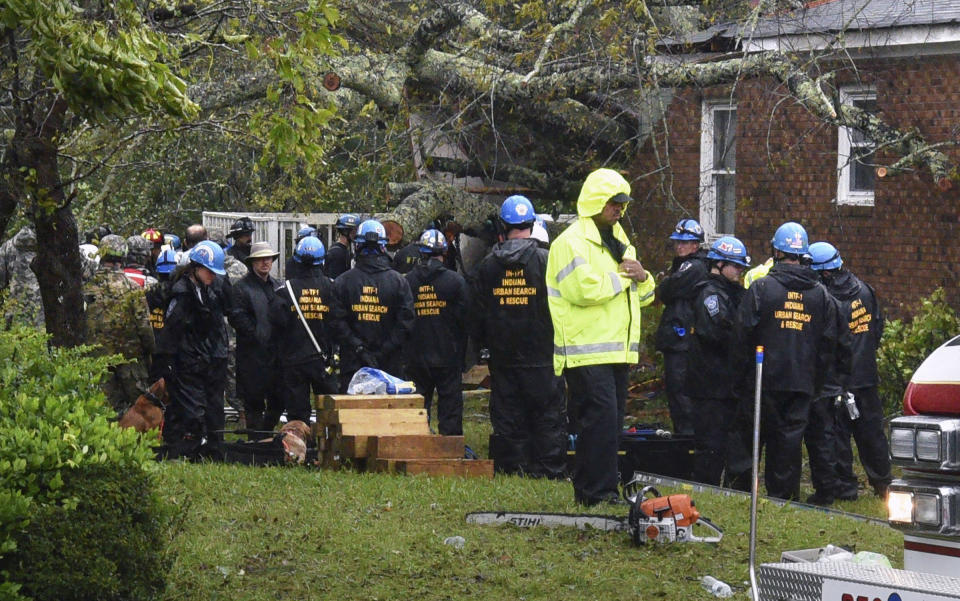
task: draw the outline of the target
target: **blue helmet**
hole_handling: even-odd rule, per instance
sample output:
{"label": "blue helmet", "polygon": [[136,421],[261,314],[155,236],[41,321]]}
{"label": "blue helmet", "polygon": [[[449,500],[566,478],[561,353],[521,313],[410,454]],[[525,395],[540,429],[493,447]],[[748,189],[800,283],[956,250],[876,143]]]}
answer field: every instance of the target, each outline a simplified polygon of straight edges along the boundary
{"label": "blue helmet", "polygon": [[161,251],[156,260],[156,272],[162,274],[170,274],[177,266],[177,262],[176,251],[170,248],[168,248]]}
{"label": "blue helmet", "polygon": [[679,221],[675,227],[674,232],[668,237],[673,240],[688,241],[693,241],[704,242],[704,230],[696,220],[687,218]]}
{"label": "blue helmet", "polygon": [[443,233],[436,229],[428,229],[421,234],[418,243],[420,253],[430,255],[438,255],[442,254],[447,250],[448,246],[447,240]]}
{"label": "blue helmet", "polygon": [[296,239],[297,243],[310,236],[316,237],[318,236],[318,232],[316,228],[308,225],[300,229],[297,234]]}
{"label": "blue helmet", "polygon": [[338,230],[348,230],[357,228],[360,223],[360,217],[354,214],[343,214],[338,219],[335,228]]}
{"label": "blue helmet", "polygon": [[799,224],[795,222],[786,222],[777,229],[771,242],[773,248],[787,254],[800,255],[804,255],[808,253],[808,237],[804,228]]}
{"label": "blue helmet", "polygon": [[384,251],[387,243],[386,229],[378,220],[370,219],[360,223],[354,243],[359,251],[363,250],[370,251]]}
{"label": "blue helmet", "polygon": [[746,267],[750,267],[750,259],[745,246],[738,238],[731,236],[724,236],[715,241],[712,245],[710,250],[707,254],[708,259],[734,263]]}
{"label": "blue helmet", "polygon": [[520,226],[532,226],[536,219],[536,215],[532,203],[525,196],[519,195],[512,195],[505,200],[501,206],[500,215],[501,220],[507,225]]}
{"label": "blue helmet", "polygon": [[165,243],[175,250],[181,250],[181,240],[177,235],[173,234],[164,234],[164,239]]}
{"label": "blue helmet", "polygon": [[323,244],[316,236],[310,235],[305,237],[298,243],[295,251],[293,257],[296,262],[308,265],[318,265],[323,263],[325,255],[325,249]]}
{"label": "blue helmet", "polygon": [[207,240],[200,242],[190,250],[188,255],[190,262],[204,267],[218,275],[225,275],[224,264],[225,255],[223,250],[217,243]]}
{"label": "blue helmet", "polygon": [[817,242],[809,246],[809,252],[812,258],[811,268],[818,271],[838,269],[844,264],[839,252],[832,244],[825,242]]}

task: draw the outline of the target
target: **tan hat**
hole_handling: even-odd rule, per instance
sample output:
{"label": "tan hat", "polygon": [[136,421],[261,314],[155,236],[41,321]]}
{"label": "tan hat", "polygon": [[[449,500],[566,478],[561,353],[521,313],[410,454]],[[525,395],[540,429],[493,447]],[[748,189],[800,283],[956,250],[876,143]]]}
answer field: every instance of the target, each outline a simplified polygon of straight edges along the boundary
{"label": "tan hat", "polygon": [[275,259],[279,256],[279,253],[273,250],[270,246],[268,242],[257,242],[252,244],[250,254],[245,260],[248,264],[251,260],[261,258],[267,258],[267,257]]}

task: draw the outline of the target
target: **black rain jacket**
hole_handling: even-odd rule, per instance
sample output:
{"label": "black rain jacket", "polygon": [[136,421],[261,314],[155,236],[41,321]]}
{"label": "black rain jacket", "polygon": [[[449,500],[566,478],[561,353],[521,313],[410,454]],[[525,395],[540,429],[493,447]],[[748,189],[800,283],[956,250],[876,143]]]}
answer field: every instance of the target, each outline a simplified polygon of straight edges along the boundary
{"label": "black rain jacket", "polygon": [[481,346],[489,349],[491,365],[540,367],[553,365],[553,326],[548,306],[546,282],[546,270],[548,251],[540,247],[534,238],[509,239],[494,246],[492,252],[485,257],[477,267],[473,281],[473,308],[471,315],[473,332]]}
{"label": "black rain jacket", "polygon": [[845,389],[861,388],[875,386],[879,383],[876,357],[885,324],[885,319],[873,288],[845,269],[841,269],[831,278],[824,279],[823,283],[840,304],[841,315],[840,320],[849,332],[852,356],[849,376]]}
{"label": "black rain jacket", "polygon": [[351,251],[347,246],[338,241],[332,244],[326,252],[324,266],[324,271],[329,278],[334,279],[347,271],[351,268]]}
{"label": "black rain jacket", "polygon": [[298,313],[286,284],[280,286],[276,291],[285,320],[282,327],[283,341],[280,346],[281,358],[284,365],[294,365],[322,358],[327,365],[332,355],[332,333],[329,325],[332,315],[333,282],[324,275],[320,266],[314,266],[308,270],[302,264],[298,263],[300,274],[287,280],[306,322],[318,344],[322,355],[318,353]]}
{"label": "black rain jacket", "polygon": [[265,281],[251,271],[232,287],[232,307],[228,318],[237,333],[237,369],[238,379],[263,377],[261,370],[274,368],[278,363],[280,339],[287,334],[283,329],[285,322],[285,314],[275,291],[280,285],[277,280],[269,276]]}
{"label": "black rain jacket", "polygon": [[200,283],[194,283],[188,276],[182,276],[172,286],[164,318],[164,324],[159,337],[157,355],[163,357],[162,361],[174,369],[194,373],[206,371],[212,360],[227,358],[227,340],[224,319],[225,308],[228,304],[222,295],[222,289],[215,284],[208,287]]}
{"label": "black rain jacket", "polygon": [[693,399],[733,399],[740,370],[731,352],[733,328],[737,311],[745,290],[739,283],[729,281],[722,274],[708,273],[704,279],[696,285],[698,294],[691,306],[694,317],[689,340],[686,391]]}
{"label": "black rain jacket", "polygon": [[466,342],[466,315],[469,297],[466,282],[461,275],[444,267],[441,261],[432,259],[415,266],[405,277],[412,292],[416,317],[410,339],[408,358],[408,364],[432,367],[445,367],[456,366],[462,368]]}
{"label": "black rain jacket", "polygon": [[674,257],[670,273],[658,284],[657,295],[665,306],[655,336],[655,348],[662,352],[681,352],[687,350],[690,330],[695,317],[693,305],[698,292],[697,284],[703,281],[709,271],[706,251],[701,249],[692,255],[685,257]]}

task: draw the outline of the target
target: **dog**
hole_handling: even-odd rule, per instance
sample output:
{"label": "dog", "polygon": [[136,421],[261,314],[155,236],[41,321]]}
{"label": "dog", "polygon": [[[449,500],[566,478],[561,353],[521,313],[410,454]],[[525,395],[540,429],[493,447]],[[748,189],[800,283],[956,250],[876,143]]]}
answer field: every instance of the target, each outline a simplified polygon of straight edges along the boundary
{"label": "dog", "polygon": [[134,404],[123,415],[119,421],[119,427],[126,428],[134,428],[137,432],[144,433],[159,428],[162,424],[164,414],[169,398],[164,378],[159,378],[148,390],[138,397]]}
{"label": "dog", "polygon": [[288,463],[295,463],[300,464],[304,463],[306,458],[307,442],[312,433],[310,427],[302,421],[298,420],[294,420],[287,423],[280,429],[281,439],[286,454],[285,458]]}

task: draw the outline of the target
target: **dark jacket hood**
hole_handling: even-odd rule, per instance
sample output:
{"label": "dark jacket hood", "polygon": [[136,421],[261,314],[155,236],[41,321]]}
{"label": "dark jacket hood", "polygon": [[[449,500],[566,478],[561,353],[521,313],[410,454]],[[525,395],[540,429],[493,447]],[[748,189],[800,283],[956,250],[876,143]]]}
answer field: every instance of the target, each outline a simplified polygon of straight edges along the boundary
{"label": "dark jacket hood", "polygon": [[506,266],[526,263],[531,256],[536,253],[539,246],[536,239],[530,238],[519,238],[507,240],[494,246],[492,253],[497,261],[502,265]]}
{"label": "dark jacket hood", "polygon": [[356,258],[356,267],[367,273],[373,273],[391,270],[391,262],[390,257],[384,254],[379,254],[375,255],[358,255]]}
{"label": "dark jacket hood", "polygon": [[430,259],[415,266],[413,270],[419,278],[426,282],[432,282],[444,269],[444,263],[440,260]]}
{"label": "dark jacket hood", "polygon": [[830,293],[839,300],[844,301],[852,300],[858,296],[861,290],[862,285],[859,279],[854,276],[851,272],[844,270],[839,270],[833,277],[824,280],[824,283]]}
{"label": "dark jacket hood", "polygon": [[784,263],[777,263],[771,269],[768,276],[774,278],[789,290],[805,290],[813,288],[819,283],[819,279],[815,271],[807,266]]}

